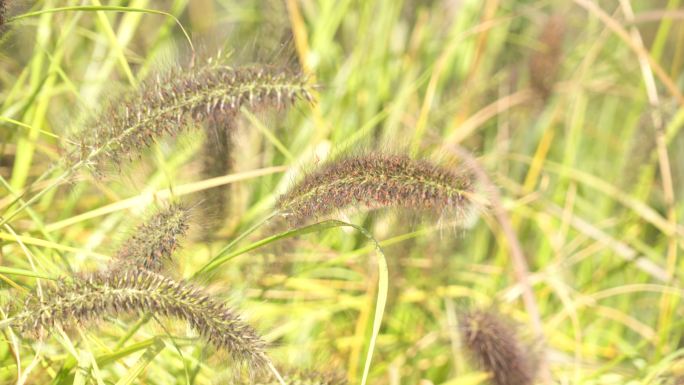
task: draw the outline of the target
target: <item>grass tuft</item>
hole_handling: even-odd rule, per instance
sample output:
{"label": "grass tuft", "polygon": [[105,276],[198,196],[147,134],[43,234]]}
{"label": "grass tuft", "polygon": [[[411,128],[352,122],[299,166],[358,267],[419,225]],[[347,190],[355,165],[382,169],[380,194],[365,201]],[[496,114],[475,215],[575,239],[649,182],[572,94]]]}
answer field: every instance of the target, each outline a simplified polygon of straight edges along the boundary
{"label": "grass tuft", "polygon": [[354,206],[361,205],[368,209],[389,208],[400,208],[419,211],[427,211],[439,214],[454,213],[461,217],[473,206],[469,196],[472,192],[473,186],[472,176],[462,170],[455,171],[436,165],[424,160],[414,160],[404,155],[390,155],[374,153],[337,159],[325,164],[296,184],[278,200],[277,207],[279,211],[296,222],[302,222]]}
{"label": "grass tuft", "polygon": [[462,341],[468,352],[484,369],[492,374],[492,380],[495,385],[530,385],[534,383],[537,369],[537,360],[526,346],[519,341],[515,328],[510,321],[504,319],[502,315],[490,310],[473,310],[461,314],[459,322]]}
{"label": "grass tuft", "polygon": [[23,311],[15,316],[12,323],[22,334],[40,337],[56,326],[67,326],[74,322],[84,326],[91,321],[125,314],[150,312],[156,316],[174,317],[185,321],[203,337],[215,347],[227,351],[239,366],[244,365],[252,371],[263,372],[269,362],[265,352],[265,343],[250,325],[246,324],[231,308],[218,302],[202,291],[184,282],[179,282],[147,270],[128,270],[120,272],[95,273],[68,281],[60,281],[43,292],[42,300],[36,294],[29,297]]}

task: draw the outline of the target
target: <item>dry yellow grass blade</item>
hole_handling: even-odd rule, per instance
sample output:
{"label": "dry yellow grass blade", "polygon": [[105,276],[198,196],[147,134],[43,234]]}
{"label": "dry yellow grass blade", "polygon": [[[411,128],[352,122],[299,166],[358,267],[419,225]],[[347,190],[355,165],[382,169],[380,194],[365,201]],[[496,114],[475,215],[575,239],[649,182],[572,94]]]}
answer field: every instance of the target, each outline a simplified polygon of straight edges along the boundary
{"label": "dry yellow grass blade", "polygon": [[51,232],[67,227],[80,222],[115,212],[134,207],[144,207],[157,200],[167,200],[172,197],[176,197],[186,195],[211,188],[266,175],[283,172],[288,168],[284,166],[274,166],[251,171],[244,172],[213,178],[165,189],[145,192],[136,196],[113,203],[61,221],[56,222],[46,225],[46,231]]}

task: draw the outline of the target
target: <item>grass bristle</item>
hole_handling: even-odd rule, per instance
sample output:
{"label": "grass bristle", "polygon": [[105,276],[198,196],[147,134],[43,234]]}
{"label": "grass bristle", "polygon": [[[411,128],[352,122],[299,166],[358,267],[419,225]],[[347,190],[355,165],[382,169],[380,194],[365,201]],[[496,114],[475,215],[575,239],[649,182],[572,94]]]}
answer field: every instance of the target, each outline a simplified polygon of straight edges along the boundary
{"label": "grass bristle", "polygon": [[69,158],[72,167],[76,164],[84,164],[101,173],[107,164],[119,165],[123,160],[137,157],[141,151],[165,135],[175,135],[189,128],[197,127],[196,123],[209,117],[222,115],[231,118],[244,106],[254,109],[270,107],[281,108],[299,99],[312,100],[310,89],[302,75],[285,68],[263,65],[248,66],[235,68],[214,63],[209,63],[193,68],[175,68],[153,77],[142,84],[139,89],[125,94],[105,107],[102,113],[94,117],[80,134],[78,145]]}
{"label": "grass bristle", "polygon": [[530,385],[534,383],[537,367],[537,360],[529,347],[523,345],[518,338],[514,325],[501,315],[491,310],[472,310],[461,313],[459,321],[462,343],[474,360],[485,370],[491,373],[493,385]]}
{"label": "grass bristle", "polygon": [[164,262],[170,258],[179,245],[180,240],[186,235],[189,227],[190,211],[181,205],[174,203],[156,213],[134,230],[130,238],[125,240],[115,256],[114,269],[122,268],[145,269],[152,271],[159,271],[162,267]]}
{"label": "grass bristle", "polygon": [[539,48],[535,50],[530,59],[529,67],[531,86],[544,99],[548,98],[552,91],[562,62],[563,46],[565,31],[565,20],[563,16],[559,15],[553,15],[548,17],[538,37]]}
{"label": "grass bristle", "polygon": [[390,207],[421,211],[430,211],[441,215],[447,212],[454,212],[461,216],[473,206],[469,196],[473,187],[472,176],[461,170],[452,170],[436,165],[424,160],[415,160],[403,155],[367,154],[341,158],[325,164],[296,184],[278,200],[277,207],[284,215],[298,222],[327,215],[335,211],[347,209],[352,206],[361,205],[368,209]]}
{"label": "grass bristle", "polygon": [[27,301],[24,310],[14,317],[13,324],[23,335],[41,336],[56,326],[68,326],[74,322],[83,326],[94,320],[100,320],[125,314],[150,312],[156,316],[173,317],[185,321],[204,338],[217,348],[227,351],[239,366],[243,365],[253,371],[262,372],[269,361],[264,350],[265,344],[252,327],[247,324],[231,309],[200,290],[186,283],[175,281],[162,275],[145,270],[116,272],[96,273],[69,281],[61,281],[44,291],[41,301],[35,294]]}

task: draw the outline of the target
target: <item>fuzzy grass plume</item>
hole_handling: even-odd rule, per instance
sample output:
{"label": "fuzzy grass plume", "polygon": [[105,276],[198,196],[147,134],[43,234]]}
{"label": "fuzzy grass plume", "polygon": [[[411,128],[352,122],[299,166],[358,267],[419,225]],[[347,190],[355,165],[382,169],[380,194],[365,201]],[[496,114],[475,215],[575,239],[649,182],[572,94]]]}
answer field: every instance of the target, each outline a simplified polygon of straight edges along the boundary
{"label": "fuzzy grass plume", "polygon": [[491,310],[473,310],[461,314],[459,321],[462,343],[472,357],[485,370],[492,374],[492,382],[496,385],[533,385],[537,369],[537,360],[531,352],[529,347],[523,345],[519,340],[515,329],[511,323],[499,314]]}
{"label": "fuzzy grass plume", "polygon": [[184,282],[178,282],[159,274],[144,270],[129,270],[117,273],[97,273],[70,281],[61,281],[44,291],[41,301],[35,294],[27,300],[25,308],[13,318],[12,325],[25,335],[41,336],[56,326],[67,326],[74,322],[85,326],[88,322],[131,313],[150,312],[156,316],[174,317],[186,322],[216,348],[227,351],[238,365],[244,365],[251,370],[261,372],[269,362],[264,350],[265,344],[252,327],[246,324],[232,309],[218,302],[202,291]]}
{"label": "fuzzy grass plume", "polygon": [[[232,135],[238,123],[232,118],[215,117],[208,120],[205,127],[206,135],[201,151],[201,175],[204,180],[229,174],[233,167],[233,159],[232,154],[234,146]],[[232,185],[209,189],[202,192],[204,202],[201,206],[203,212],[204,225],[207,229],[205,239],[209,239],[212,234],[219,228],[226,217],[229,209]]]}
{"label": "fuzzy grass plume", "polygon": [[[0,47],[4,46],[11,33],[10,32],[10,23],[13,15],[12,8],[14,4],[9,0],[0,0]],[[1,58],[5,53],[0,53]]]}
{"label": "fuzzy grass plume", "polygon": [[177,203],[174,203],[159,211],[134,230],[130,238],[124,241],[115,256],[114,269],[128,268],[137,269],[143,268],[152,271],[159,271],[166,260],[170,259],[174,251],[178,248],[180,240],[184,237],[187,232],[189,226],[190,210]]}
{"label": "fuzzy grass plume", "polygon": [[193,68],[175,68],[144,82],[138,90],[128,92],[105,107],[102,113],[94,117],[79,134],[78,145],[69,158],[70,167],[86,165],[101,173],[107,164],[120,164],[123,160],[132,158],[164,135],[175,135],[187,129],[197,127],[197,122],[202,121],[208,117],[221,115],[232,117],[244,106],[256,109],[270,107],[280,108],[299,99],[312,100],[310,89],[302,75],[280,67],[257,65],[234,68],[212,62]]}
{"label": "fuzzy grass plume", "polygon": [[[346,385],[347,383],[346,379],[342,376],[336,373],[332,373],[316,372],[317,371],[309,372],[302,371],[298,372],[291,372],[285,375],[284,378],[289,385]],[[262,385],[279,385],[274,381],[266,383]]]}
{"label": "fuzzy grass plume", "polygon": [[0,0],[0,35],[2,35],[4,31],[6,25],[7,19],[7,1],[5,0]]}
{"label": "fuzzy grass plume", "polygon": [[423,160],[415,160],[403,155],[366,154],[357,156],[346,157],[329,162],[307,176],[278,199],[277,206],[279,211],[296,222],[300,222],[325,215],[357,205],[370,209],[393,207],[438,213],[453,212],[462,215],[473,205],[469,196],[473,189],[472,176],[464,172],[447,169]]}
{"label": "fuzzy grass plume", "polygon": [[552,91],[560,67],[562,62],[563,50],[563,45],[565,33],[565,20],[563,16],[559,15],[553,15],[547,19],[538,37],[539,49],[535,50],[530,59],[529,65],[530,79],[532,87],[543,99],[548,98]]}
{"label": "fuzzy grass plume", "polygon": [[[289,385],[346,385],[348,382],[345,377],[345,376],[338,372],[326,371],[303,370],[285,369],[280,369],[279,371],[285,381]],[[244,379],[238,383],[241,385],[280,385],[280,382],[270,376],[263,379],[259,379],[255,381],[251,379]]]}

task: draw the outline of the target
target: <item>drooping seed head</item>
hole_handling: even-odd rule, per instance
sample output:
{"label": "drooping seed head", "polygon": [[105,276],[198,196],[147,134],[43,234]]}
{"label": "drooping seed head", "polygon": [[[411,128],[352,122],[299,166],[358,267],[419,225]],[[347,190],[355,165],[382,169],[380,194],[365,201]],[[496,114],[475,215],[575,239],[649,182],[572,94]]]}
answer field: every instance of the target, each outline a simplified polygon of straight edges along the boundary
{"label": "drooping seed head", "polygon": [[232,117],[244,106],[254,109],[281,108],[300,99],[312,100],[310,88],[303,75],[278,67],[259,65],[234,68],[212,62],[189,69],[175,68],[146,80],[137,90],[129,92],[108,104],[101,113],[93,117],[79,135],[77,148],[72,151],[68,160],[71,167],[86,165],[101,173],[106,164],[120,165],[123,160],[135,157],[143,150],[165,135],[175,135],[190,128],[196,127],[198,122],[212,116]]}
{"label": "drooping seed head", "polygon": [[128,268],[137,269],[143,268],[152,271],[159,271],[165,261],[170,259],[172,255],[179,245],[180,240],[185,236],[189,227],[190,210],[179,204],[175,203],[161,210],[135,229],[132,234],[120,247],[115,256],[114,269]]}
{"label": "drooping seed head", "polygon": [[403,155],[367,154],[356,156],[346,157],[328,162],[307,176],[278,199],[277,206],[281,213],[298,222],[327,215],[338,210],[344,210],[354,206],[361,206],[367,209],[390,207],[439,213],[452,212],[461,216],[471,208],[472,176],[462,170],[453,170],[433,164],[424,160],[415,160]]}
{"label": "drooping seed head", "polygon": [[41,336],[56,326],[66,327],[74,323],[86,325],[93,321],[128,314],[140,314],[149,312],[159,317],[172,317],[185,321],[212,345],[228,352],[238,365],[261,372],[269,362],[264,349],[266,344],[251,327],[247,324],[229,307],[215,300],[209,295],[187,283],[177,281],[159,274],[145,270],[126,270],[117,272],[95,273],[69,281],[61,281],[44,291],[41,301],[37,295],[30,296],[23,310],[13,318],[12,325],[25,335],[34,336]]}
{"label": "drooping seed head", "polygon": [[537,360],[530,348],[523,345],[518,338],[515,327],[501,315],[491,310],[474,310],[460,314],[459,322],[462,343],[474,360],[485,370],[492,374],[492,380],[495,385],[533,385],[537,369]]}

